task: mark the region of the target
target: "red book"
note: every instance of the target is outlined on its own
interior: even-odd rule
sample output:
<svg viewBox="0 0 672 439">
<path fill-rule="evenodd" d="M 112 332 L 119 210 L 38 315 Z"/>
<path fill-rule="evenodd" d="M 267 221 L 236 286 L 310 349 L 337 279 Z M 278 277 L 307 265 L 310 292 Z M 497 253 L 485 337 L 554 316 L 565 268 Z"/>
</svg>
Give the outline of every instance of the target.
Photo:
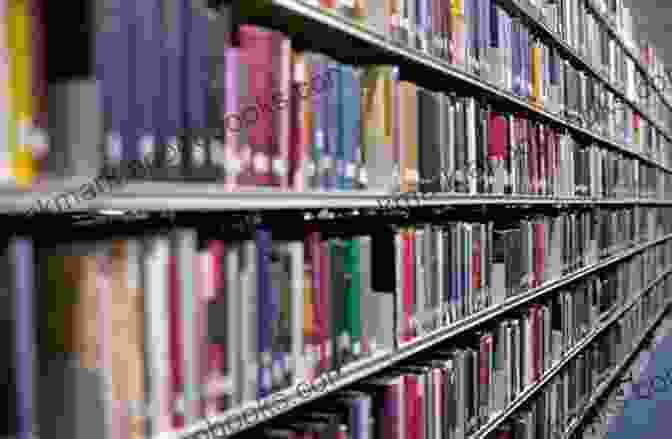
<svg viewBox="0 0 672 439">
<path fill-rule="evenodd" d="M 311 293 L 306 296 L 304 316 L 304 336 L 305 350 L 307 361 L 307 379 L 311 379 L 317 375 L 316 371 L 317 367 L 316 359 L 321 351 L 321 329 L 319 317 L 320 289 L 321 281 L 320 272 L 321 268 L 320 251 L 320 233 L 315 231 L 307 231 L 304 243 L 304 259 L 305 281 Z"/>
<path fill-rule="evenodd" d="M 404 377 L 405 389 L 406 421 L 406 425 L 407 437 L 412 438 L 419 438 L 420 431 L 419 426 L 420 426 L 419 421 L 420 421 L 418 412 L 421 408 L 419 404 L 420 398 L 419 392 L 418 377 L 411 374 Z"/>
<path fill-rule="evenodd" d="M 528 167 L 530 190 L 531 194 L 538 194 L 538 143 L 536 127 L 533 122 L 528 120 L 525 125 L 526 126 L 529 142 Z"/>
<path fill-rule="evenodd" d="M 271 113 L 273 126 L 269 154 L 270 164 L 269 177 L 272 185 L 287 190 L 289 179 L 289 155 L 290 133 L 291 91 L 292 72 L 291 45 L 289 38 L 279 32 L 272 32 L 272 61 L 273 65 L 272 74 L 272 92 L 265 97 L 270 103 L 272 109 Z"/>
<path fill-rule="evenodd" d="M 272 185 L 272 157 L 274 129 L 274 106 L 272 101 L 274 72 L 273 53 L 275 46 L 275 32 L 254 25 L 241 25 L 239 29 L 240 53 L 241 62 L 247 66 L 248 95 L 240 98 L 239 111 L 240 122 L 247 134 L 246 138 L 240 139 L 240 150 L 243 172 L 239 175 L 238 184 L 246 186 L 252 185 L 263 186 Z"/>
<path fill-rule="evenodd" d="M 404 342 L 412 341 L 415 337 L 415 326 L 413 320 L 413 314 L 415 299 L 415 280 L 414 276 L 415 268 L 414 239 L 414 231 L 408 230 L 402 233 L 404 246 L 404 260 L 402 261 L 404 270 L 403 283 L 404 281 L 403 290 L 404 317 L 405 325 L 402 340 Z"/>
<path fill-rule="evenodd" d="M 538 139 L 538 143 L 539 161 L 538 165 L 539 175 L 538 173 L 539 181 L 539 194 L 545 195 L 547 188 L 547 173 L 546 175 L 547 148 L 546 127 L 543 125 L 537 125 Z"/>
<path fill-rule="evenodd" d="M 484 407 L 487 403 L 488 399 L 489 377 L 489 349 L 490 345 L 489 341 L 492 337 L 488 334 L 481 336 L 479 347 L 479 372 L 480 396 L 479 407 Z"/>
<path fill-rule="evenodd" d="M 488 152 L 488 158 L 491 160 L 504 160 L 506 155 L 507 124 L 507 120 L 505 116 L 499 113 L 492 111 L 490 112 L 489 127 Z"/>
<path fill-rule="evenodd" d="M 225 396 L 221 389 L 220 383 L 225 379 L 223 372 L 225 368 L 226 361 L 225 354 L 225 348 L 222 344 L 214 343 L 208 339 L 206 325 L 206 339 L 207 347 L 206 351 L 205 378 L 205 407 L 206 415 L 211 416 L 226 409 L 225 402 Z M 221 293 L 225 287 L 225 274 L 222 269 L 224 265 L 225 246 L 222 241 L 215 240 L 209 242 L 208 246 L 209 260 L 208 260 L 210 267 L 206 270 L 211 279 L 205 280 L 204 299 L 208 302 L 213 302 L 218 300 L 222 300 Z M 203 317 L 207 325 L 207 307 L 203 315 Z"/>
<path fill-rule="evenodd" d="M 176 256 L 171 255 L 169 269 L 169 286 L 170 326 L 170 356 L 172 391 L 172 395 L 173 427 L 178 428 L 183 427 L 184 420 L 181 412 L 180 401 L 183 397 L 182 393 L 184 381 L 182 363 L 182 328 L 180 315 L 180 285 L 178 273 Z"/>
</svg>

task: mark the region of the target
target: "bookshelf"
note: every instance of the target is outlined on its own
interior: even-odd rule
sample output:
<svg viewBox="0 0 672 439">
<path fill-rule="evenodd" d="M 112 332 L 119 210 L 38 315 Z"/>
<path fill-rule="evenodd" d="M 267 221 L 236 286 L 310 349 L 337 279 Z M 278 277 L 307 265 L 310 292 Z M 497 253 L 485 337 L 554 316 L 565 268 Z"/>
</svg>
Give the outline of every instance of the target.
<svg viewBox="0 0 672 439">
<path fill-rule="evenodd" d="M 351 365 L 347 365 L 340 370 L 338 379 L 334 381 L 327 391 L 309 398 L 304 398 L 294 389 L 284 393 L 290 406 L 276 412 L 276 416 L 298 408 L 367 377 L 373 376 L 388 368 L 422 353 L 431 352 L 432 348 L 443 342 L 458 338 L 506 313 L 521 307 L 539 298 L 550 294 L 579 280 L 606 268 L 646 249 L 670 239 L 672 234 L 655 241 L 635 247 L 598 264 L 583 269 L 541 287 L 511 298 L 504 303 L 488 308 L 459 320 L 451 325 L 432 332 L 415 341 L 398 348 L 395 352 L 360 361 Z M 475 433 L 475 438 L 484 438 L 495 429 L 557 373 L 565 364 L 602 331 L 608 327 L 636 303 L 641 296 L 662 280 L 669 274 L 669 270 L 660 275 L 639 292 L 597 328 L 592 331 L 564 357 L 561 363 L 557 364 L 544 375 L 544 379 L 528 389 L 507 408 L 506 412 L 494 418 Z M 207 428 L 207 423 L 203 421 L 185 430 L 161 435 L 161 439 L 188 437 Z M 256 402 L 209 419 L 210 424 L 217 424 L 241 415 L 247 408 L 255 406 Z M 248 424 L 230 434 L 239 434 L 265 423 L 268 419 L 262 421 Z"/>
<path fill-rule="evenodd" d="M 543 108 L 465 68 L 396 41 L 392 38 L 308 0 L 264 0 L 245 3 L 235 1 L 209 1 L 209 13 L 215 14 L 215 6 L 232 4 L 237 20 L 281 32 L 291 39 L 292 49 L 317 51 L 335 60 L 359 66 L 385 64 L 400 67 L 403 78 L 426 90 L 465 98 L 464 112 L 466 121 L 467 100 L 474 105 L 486 102 L 490 112 L 549 125 L 540 128 L 539 136 L 570 135 L 577 151 L 589 150 L 592 155 L 580 156 L 591 163 L 580 171 L 591 195 L 560 196 L 540 193 L 562 192 L 555 187 L 522 190 L 539 194 L 470 193 L 439 191 L 425 194 L 404 203 L 405 194 L 378 189 L 285 191 L 276 187 L 235 188 L 227 191 L 217 177 L 186 182 L 133 179 L 116 189 L 46 215 L 43 212 L 27 221 L 20 215 L 41 201 L 75 191 L 96 175 L 47 179 L 38 187 L 19 191 L 11 186 L 0 188 L 0 215 L 21 228 L 7 235 L 34 237 L 37 255 L 31 262 L 20 261 L 18 268 L 9 262 L 20 253 L 8 244 L 0 263 L 17 270 L 16 277 L 7 281 L 7 291 L 19 292 L 26 284 L 17 278 L 30 269 L 41 272 L 48 265 L 45 261 L 81 258 L 81 283 L 68 288 L 87 290 L 86 311 L 102 314 L 99 301 L 103 295 L 111 307 L 115 302 L 110 297 L 115 288 L 123 294 L 144 296 L 148 324 L 135 332 L 146 331 L 147 352 L 128 352 L 135 362 L 163 361 L 159 357 L 170 350 L 170 365 L 162 364 L 160 375 L 145 378 L 151 390 L 137 390 L 136 396 L 164 405 L 168 393 L 171 409 L 153 413 L 151 433 L 134 431 L 133 439 L 196 439 L 209 435 L 208 428 L 229 422 L 232 418 L 245 419 L 245 414 L 265 404 L 272 405 L 280 393 L 287 404 L 255 417 L 255 422 L 239 422 L 226 436 L 294 439 L 295 436 L 277 432 L 301 429 L 315 420 L 306 421 L 298 414 L 330 414 L 314 423 L 322 424 L 325 418 L 337 419 L 349 428 L 363 428 L 367 433 L 352 432 L 351 438 L 375 437 L 367 420 L 353 421 L 353 417 L 373 415 L 371 401 L 359 386 L 380 384 L 370 380 L 400 378 L 402 388 L 408 376 L 431 378 L 427 369 L 433 355 L 445 355 L 445 347 L 458 349 L 450 354 L 451 372 L 474 375 L 476 394 L 468 394 L 471 402 L 482 398 L 483 386 L 493 399 L 476 403 L 476 412 L 494 400 L 495 382 L 501 385 L 502 378 L 489 378 L 496 373 L 495 366 L 477 367 L 475 361 L 490 361 L 501 354 L 501 346 L 492 347 L 493 339 L 519 324 L 526 338 L 513 331 L 510 339 L 524 352 L 530 339 L 536 354 L 510 360 L 511 351 L 505 359 L 528 371 L 515 379 L 521 387 L 500 409 L 466 419 L 455 435 L 439 433 L 439 427 L 413 425 L 423 431 L 423 439 L 508 439 L 512 421 L 560 379 L 599 342 L 624 327 L 637 337 L 614 368 L 610 363 L 608 377 L 601 377 L 598 386 L 561 434 L 563 439 L 574 439 L 591 409 L 623 370 L 649 334 L 669 311 L 672 274 L 672 233 L 666 221 L 672 211 L 672 106 L 654 83 L 656 94 L 666 106 L 667 117 L 654 116 L 656 112 L 629 96 L 623 85 L 611 82 L 590 59 L 557 34 L 537 7 L 523 0 L 493 0 L 547 46 L 558 52 L 561 65 L 571 66 L 595 81 L 589 84 L 613 101 L 619 101 L 647 122 L 653 145 L 635 147 L 618 138 L 623 137 L 615 126 L 594 128 L 565 116 L 564 110 Z M 379 351 L 367 347 L 367 356 L 349 352 L 361 349 L 350 346 L 350 327 L 339 335 L 321 327 L 319 344 L 310 345 L 322 354 L 311 380 L 331 374 L 329 388 L 305 398 L 298 386 L 303 382 L 297 370 L 314 366 L 296 365 L 303 359 L 308 364 L 308 354 L 294 352 L 299 342 L 294 341 L 309 331 L 303 327 L 304 307 L 317 314 L 318 306 L 340 306 L 331 317 L 319 316 L 320 324 L 341 325 L 334 316 L 346 319 L 358 332 L 369 315 L 360 315 L 364 292 L 373 295 L 391 292 L 360 286 L 360 265 L 365 240 L 392 236 L 396 252 L 389 260 L 377 253 L 388 278 L 395 277 L 393 290 L 393 315 L 387 317 L 394 342 Z M 208 327 L 203 334 L 194 332 L 220 294 L 227 297 L 225 310 L 217 309 L 222 319 L 227 319 L 225 335 L 217 334 L 236 347 L 229 351 L 202 354 L 200 342 L 207 344 Z M 579 0 L 651 85 L 654 78 L 609 22 L 589 0 Z M 333 414 L 324 405 L 367 401 L 369 411 L 343 417 Z M 95 337 L 77 341 L 104 350 L 109 355 L 113 343 L 124 344 L 109 338 L 109 327 L 98 328 Z M 194 378 L 204 363 L 215 362 L 202 368 L 227 369 L 225 377 L 215 376 L 217 390 L 199 390 L 211 376 Z M 274 351 L 273 343 L 281 343 L 272 337 L 291 339 L 292 356 L 261 365 Z M 560 357 L 552 359 L 556 333 L 577 331 L 576 326 L 590 325 L 580 336 L 566 336 Z M 108 372 L 102 385 L 107 393 L 115 391 L 110 384 L 112 371 L 122 370 L 108 355 L 97 367 Z M 428 308 L 439 317 L 432 317 L 432 330 L 409 329 L 403 325 L 416 325 Z M 271 354 L 260 348 L 255 353 L 247 352 L 252 331 L 261 332 L 256 342 L 271 344 Z M 51 271 L 36 288 L 66 288 L 68 270 L 63 262 L 61 285 L 52 286 Z M 496 234 L 520 231 L 519 242 L 509 248 L 510 241 L 494 243 Z M 251 392 L 244 381 L 241 391 L 234 377 L 269 373 L 253 379 L 258 388 Z M 566 301 L 558 305 L 563 319 L 559 329 L 550 321 L 558 297 Z M 284 381 L 278 390 L 274 381 L 275 368 L 286 368 L 291 378 L 281 377 Z M 423 406 L 426 417 L 442 416 L 444 407 Z M 569 165 L 572 182 L 567 183 L 572 193 L 580 192 L 575 177 L 580 172 Z M 406 212 L 382 208 L 381 200 L 393 199 Z M 112 431 L 116 414 L 106 406 L 106 427 Z M 496 289 L 496 283 L 506 281 L 504 297 L 491 298 Z M 328 290 L 340 288 L 355 305 L 342 303 L 341 297 Z M 335 434 L 310 436 L 311 439 L 343 439 L 349 436 Z M 623 188 L 626 179 L 621 173 L 633 172 L 631 180 L 639 186 Z M 375 438 L 414 439 L 411 435 L 381 436 L 379 426 Z M 478 140 L 488 161 L 489 138 Z M 313 280 L 318 269 L 330 274 L 327 280 Z M 76 236 L 78 243 L 69 248 L 60 241 Z M 204 399 L 215 414 L 199 412 Z M 458 361 L 468 358 L 469 370 L 459 369 Z M 202 288 L 209 296 L 206 300 L 190 289 Z M 432 0 L 435 5 L 450 7 L 450 0 Z M 255 324 L 246 312 L 252 309 L 259 328 L 249 329 Z M 290 330 L 282 326 L 300 314 L 302 319 L 294 321 Z M 527 266 L 511 268 L 517 256 Z M 115 281 L 114 287 L 97 285 L 96 281 Z M 545 161 L 551 148 L 536 151 Z M 172 380 L 169 391 L 161 387 L 168 376 Z M 313 283 L 322 295 L 313 302 Z M 277 265 L 260 268 L 263 262 L 274 259 Z M 444 246 L 455 245 L 444 261 Z M 449 387 L 439 380 L 437 395 Z M 171 266 L 169 276 L 161 271 L 161 265 Z M 587 315 L 576 316 L 582 302 Z M 291 246 L 280 250 L 273 247 L 278 242 Z M 416 232 L 425 240 L 416 248 Z M 336 343 L 349 345 L 342 355 Z M 263 299 L 273 302 L 267 309 L 261 303 Z M 630 169 L 613 164 L 627 161 Z M 550 174 L 526 178 L 550 179 Z M 26 439 L 26 431 L 16 435 L 16 439 Z M 29 239 L 20 244 L 33 250 Z M 504 251 L 519 252 L 508 259 Z M 240 365 L 258 354 L 260 359 Z M 654 314 L 645 308 L 659 305 Z M 355 228 L 366 225 L 367 230 L 353 232 Z M 435 265 L 446 265 L 427 275 Z M 478 121 L 474 114 L 474 126 L 490 120 Z M 137 312 L 127 304 L 124 312 Z M 633 292 L 626 287 L 641 283 Z M 375 277 L 367 272 L 369 285 Z M 612 193 L 609 184 L 620 186 Z M 98 317 L 103 323 L 110 324 L 106 317 Z M 449 272 L 455 259 L 456 272 Z M 240 298 L 231 299 L 240 288 Z M 201 231 L 210 241 L 202 242 Z M 560 243 L 560 250 L 553 250 L 553 245 Z M 265 324 L 278 326 L 267 330 Z M 398 424 L 407 427 L 406 419 Z M 487 295 L 487 299 L 470 295 Z"/>
</svg>

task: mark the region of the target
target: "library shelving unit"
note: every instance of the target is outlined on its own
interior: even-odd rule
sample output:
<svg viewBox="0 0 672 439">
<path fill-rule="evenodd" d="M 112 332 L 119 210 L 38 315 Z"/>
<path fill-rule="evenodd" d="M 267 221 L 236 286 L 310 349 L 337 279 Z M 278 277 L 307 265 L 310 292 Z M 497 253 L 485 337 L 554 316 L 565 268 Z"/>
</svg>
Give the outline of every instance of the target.
<svg viewBox="0 0 672 439">
<path fill-rule="evenodd" d="M 601 396 L 613 385 L 667 313 L 672 299 L 672 109 L 661 84 L 593 0 L 262 0 L 218 1 L 142 0 L 132 7 L 120 0 L 81 0 L 62 8 L 87 11 L 92 28 L 67 29 L 71 20 L 52 25 L 53 10 L 46 11 L 47 32 L 94 41 L 89 83 L 59 67 L 50 87 L 51 141 L 74 170 L 84 139 L 104 143 L 99 174 L 122 181 L 109 191 L 89 186 L 106 180 L 96 174 L 43 180 L 33 189 L 0 188 L 0 213 L 9 230 L 3 243 L 1 284 L 13 354 L 9 400 L 17 420 L 10 434 L 19 439 L 52 434 L 73 439 L 99 433 L 112 439 L 233 437 L 319 439 L 576 439 Z M 277 125 L 258 121 L 274 135 L 290 137 L 278 150 L 290 172 L 252 170 L 279 184 L 231 183 L 231 166 L 240 158 L 215 151 L 237 143 L 204 120 L 242 107 L 232 83 L 254 96 L 274 71 L 289 91 L 290 80 L 307 78 L 307 66 L 328 66 L 338 71 L 338 84 L 322 98 L 309 97 L 310 106 L 292 99 L 270 116 Z M 126 174 L 116 155 L 136 159 L 146 152 L 111 149 L 109 131 L 127 103 L 110 91 L 127 85 L 152 111 L 133 109 L 119 124 L 137 133 L 170 104 L 171 88 L 153 87 L 154 76 L 173 78 L 189 128 L 179 135 L 181 155 L 190 156 L 191 140 L 204 132 L 210 175 L 186 158 L 179 170 L 148 179 Z M 151 24 L 166 27 L 170 49 L 153 58 Z M 102 87 L 101 104 L 81 109 L 91 87 Z M 111 34 L 131 47 L 130 62 L 113 50 Z M 184 62 L 171 70 L 173 44 L 184 46 Z M 251 145 L 270 139 L 254 127 L 245 132 Z M 101 115 L 100 131 L 69 120 L 77 115 L 89 122 Z M 124 20 L 130 20 L 129 34 L 109 31 Z M 166 136 L 183 128 L 157 124 Z M 189 118 L 208 103 L 203 119 Z M 219 91 L 239 103 L 211 97 Z M 11 7 L 8 27 L 18 32 Z M 231 79 L 247 75 L 245 85 Z M 636 88 L 651 88 L 644 98 Z"/>
</svg>

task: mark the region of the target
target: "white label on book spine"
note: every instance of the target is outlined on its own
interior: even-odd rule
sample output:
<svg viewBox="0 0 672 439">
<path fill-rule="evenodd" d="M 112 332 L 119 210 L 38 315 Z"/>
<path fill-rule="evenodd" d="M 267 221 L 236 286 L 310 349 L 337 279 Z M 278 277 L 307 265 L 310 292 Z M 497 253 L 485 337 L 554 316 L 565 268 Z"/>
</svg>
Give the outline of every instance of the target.
<svg viewBox="0 0 672 439">
<path fill-rule="evenodd" d="M 287 164 L 285 160 L 281 158 L 277 158 L 273 160 L 273 174 L 279 177 L 284 177 L 288 174 Z"/>
<path fill-rule="evenodd" d="M 331 169 L 333 165 L 333 161 L 331 156 L 327 155 L 324 155 L 321 159 L 320 168 L 323 170 L 327 170 Z"/>
<path fill-rule="evenodd" d="M 345 165 L 345 171 L 344 173 L 346 178 L 354 179 L 355 177 L 356 171 L 356 167 L 355 163 L 350 162 Z"/>
<path fill-rule="evenodd" d="M 155 145 L 154 136 L 150 135 L 145 135 L 140 138 L 139 144 L 139 148 L 141 152 L 142 160 L 145 163 L 150 164 L 154 163 L 155 151 Z"/>
<path fill-rule="evenodd" d="M 269 158 L 265 154 L 261 153 L 255 153 L 253 159 L 253 164 L 255 172 L 260 173 L 267 173 L 269 169 Z"/>
<path fill-rule="evenodd" d="M 367 184 L 368 186 L 368 175 L 367 171 L 365 167 L 360 167 L 359 170 L 359 175 L 358 179 L 360 183 L 361 184 L 366 186 Z"/>
<path fill-rule="evenodd" d="M 106 151 L 108 160 L 113 163 L 120 163 L 122 156 L 122 139 L 119 133 L 112 132 L 107 137 Z"/>
</svg>

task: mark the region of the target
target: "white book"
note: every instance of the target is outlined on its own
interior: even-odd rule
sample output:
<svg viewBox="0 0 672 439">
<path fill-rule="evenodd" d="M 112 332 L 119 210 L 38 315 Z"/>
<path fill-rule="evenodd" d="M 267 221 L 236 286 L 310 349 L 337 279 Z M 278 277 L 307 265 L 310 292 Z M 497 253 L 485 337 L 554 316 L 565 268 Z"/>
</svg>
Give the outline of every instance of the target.
<svg viewBox="0 0 672 439">
<path fill-rule="evenodd" d="M 290 288 L 291 308 L 290 313 L 292 346 L 291 359 L 293 374 L 293 381 L 292 385 L 297 385 L 307 379 L 306 370 L 304 359 L 304 295 L 304 250 L 302 242 L 289 242 L 288 247 L 291 262 L 290 271 Z"/>
<path fill-rule="evenodd" d="M 195 323 L 193 317 L 194 307 L 193 280 L 193 268 L 196 246 L 196 231 L 192 229 L 182 229 L 177 231 L 174 238 L 177 252 L 177 271 L 179 279 L 180 297 L 180 308 L 181 314 L 180 323 L 182 327 L 182 350 L 181 355 L 183 366 L 184 418 L 185 424 L 189 425 L 196 421 L 196 415 L 193 411 L 196 401 L 196 392 L 197 386 L 194 379 L 196 375 L 193 361 L 195 349 L 193 345 L 194 335 L 193 331 Z"/>
<path fill-rule="evenodd" d="M 241 343 L 239 368 L 240 376 L 239 382 L 242 387 L 241 402 L 245 403 L 256 400 L 257 392 L 257 317 L 256 246 L 254 241 L 249 240 L 242 243 L 240 254 L 239 289 L 241 300 L 240 307 L 240 314 L 244 320 L 240 326 L 239 331 Z"/>
<path fill-rule="evenodd" d="M 243 404 L 243 378 L 242 365 L 239 360 L 243 355 L 243 344 L 245 339 L 241 336 L 246 324 L 245 320 L 248 315 L 242 313 L 242 303 L 245 299 L 239 288 L 240 252 L 240 244 L 233 242 L 226 242 L 223 256 L 225 291 L 226 310 L 227 338 L 227 363 L 228 375 L 233 378 L 232 400 L 235 405 Z"/>
<path fill-rule="evenodd" d="M 151 371 L 149 375 L 149 416 L 152 434 L 162 433 L 173 429 L 170 402 L 172 394 L 171 390 L 169 332 L 169 306 L 168 301 L 169 281 L 169 270 L 170 244 L 168 238 L 162 236 L 149 239 L 147 243 L 147 251 L 145 257 L 146 288 L 145 293 L 146 332 L 147 370 Z"/>
</svg>

